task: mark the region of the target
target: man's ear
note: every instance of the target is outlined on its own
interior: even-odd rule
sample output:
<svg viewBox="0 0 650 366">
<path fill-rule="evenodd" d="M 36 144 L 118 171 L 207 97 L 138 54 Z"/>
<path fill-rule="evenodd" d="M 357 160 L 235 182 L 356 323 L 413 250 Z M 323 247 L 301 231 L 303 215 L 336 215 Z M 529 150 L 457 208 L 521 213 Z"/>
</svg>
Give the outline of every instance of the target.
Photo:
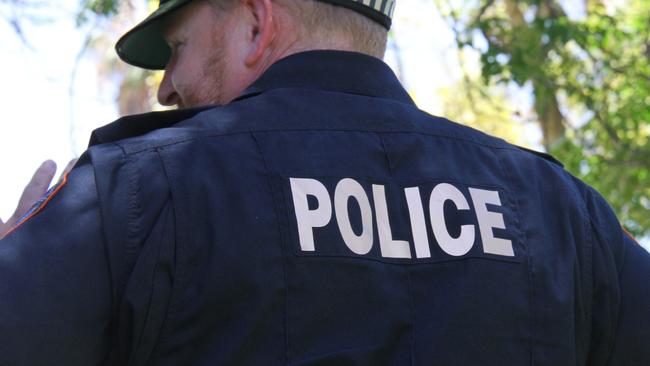
<svg viewBox="0 0 650 366">
<path fill-rule="evenodd" d="M 249 26 L 248 33 L 250 47 L 245 59 L 245 65 L 251 67 L 260 61 L 269 48 L 274 39 L 276 32 L 273 14 L 273 5 L 272 0 L 244 0 L 250 21 Z"/>
</svg>

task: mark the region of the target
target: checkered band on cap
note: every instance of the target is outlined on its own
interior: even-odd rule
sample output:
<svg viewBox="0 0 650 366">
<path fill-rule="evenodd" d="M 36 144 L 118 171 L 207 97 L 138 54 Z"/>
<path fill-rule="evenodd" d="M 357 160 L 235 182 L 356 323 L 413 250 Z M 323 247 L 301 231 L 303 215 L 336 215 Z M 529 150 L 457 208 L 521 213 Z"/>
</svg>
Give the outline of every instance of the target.
<svg viewBox="0 0 650 366">
<path fill-rule="evenodd" d="M 192 2 L 194 0 L 159 0 L 159 7 L 145 19 L 121 37 L 116 44 L 116 50 L 120 58 L 130 64 L 148 69 L 159 70 L 164 69 L 171 55 L 171 50 L 163 38 L 164 24 L 161 20 L 174 11 Z M 350 9 L 359 13 L 371 19 L 386 28 L 390 29 L 397 0 L 315 0 Z"/>
<path fill-rule="evenodd" d="M 316 0 L 349 8 L 365 15 L 378 22 L 388 29 L 391 27 L 392 19 L 396 4 L 396 0 Z M 188 2 L 188 0 L 184 1 L 159 0 L 159 11 L 169 5 L 173 6 L 173 3 L 184 2 Z"/>
<path fill-rule="evenodd" d="M 316 0 L 348 8 L 358 12 L 368 17 L 384 26 L 386 29 L 390 29 L 392 21 L 392 17 L 394 12 L 397 0 Z"/>
<path fill-rule="evenodd" d="M 362 4 L 374 9 L 392 19 L 395 7 L 396 0 L 351 0 L 358 3 L 362 3 Z"/>
</svg>

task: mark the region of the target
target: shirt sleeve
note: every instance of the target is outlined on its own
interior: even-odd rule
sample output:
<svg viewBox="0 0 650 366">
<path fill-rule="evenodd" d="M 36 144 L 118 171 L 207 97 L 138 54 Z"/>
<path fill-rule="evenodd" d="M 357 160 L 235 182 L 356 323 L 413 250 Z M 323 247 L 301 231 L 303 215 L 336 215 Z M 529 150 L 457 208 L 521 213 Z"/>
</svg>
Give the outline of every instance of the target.
<svg viewBox="0 0 650 366">
<path fill-rule="evenodd" d="M 101 363 L 109 350 L 109 338 L 108 333 L 111 309 L 110 279 L 104 241 L 102 236 L 100 212 L 93 168 L 89 163 L 81 163 L 69 173 L 66 183 L 23 223 L 0 242 L 0 365 L 92 365 Z"/>
<path fill-rule="evenodd" d="M 610 365 L 650 365 L 650 254 L 630 238 L 625 235 L 624 240 L 624 257 L 620 267 L 619 277 L 620 295 L 620 308 L 618 315 L 613 351 L 611 356 Z"/>
<path fill-rule="evenodd" d="M 589 361 L 589 365 L 650 365 L 650 300 L 650 254 L 630 237 L 621 227 L 610 207 L 598 193 L 590 190 L 587 201 L 592 229 L 592 247 L 591 262 L 593 280 L 591 345 Z"/>
</svg>

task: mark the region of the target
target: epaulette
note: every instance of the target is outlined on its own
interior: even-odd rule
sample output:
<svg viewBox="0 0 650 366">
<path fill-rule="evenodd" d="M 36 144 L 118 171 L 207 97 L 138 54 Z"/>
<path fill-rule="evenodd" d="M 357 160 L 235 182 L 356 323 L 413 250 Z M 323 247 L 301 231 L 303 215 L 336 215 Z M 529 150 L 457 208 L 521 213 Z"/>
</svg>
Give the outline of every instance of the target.
<svg viewBox="0 0 650 366">
<path fill-rule="evenodd" d="M 131 137 L 139 136 L 155 130 L 172 126 L 177 123 L 190 118 L 201 112 L 213 107 L 211 106 L 200 107 L 165 111 L 151 112 L 142 114 L 125 116 L 105 126 L 98 128 L 92 132 L 89 147 L 103 143 L 112 142 Z"/>
<path fill-rule="evenodd" d="M 537 151 L 523 147 L 519 146 L 516 146 L 518 149 L 531 153 L 555 164 L 563 168 L 564 168 L 564 166 L 561 162 L 551 155 L 547 153 Z"/>
</svg>

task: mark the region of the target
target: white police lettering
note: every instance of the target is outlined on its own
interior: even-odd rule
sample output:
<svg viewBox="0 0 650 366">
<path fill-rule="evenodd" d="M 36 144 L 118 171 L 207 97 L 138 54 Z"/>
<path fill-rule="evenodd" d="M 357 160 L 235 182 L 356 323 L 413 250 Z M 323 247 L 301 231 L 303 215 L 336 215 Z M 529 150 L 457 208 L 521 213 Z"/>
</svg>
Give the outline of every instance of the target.
<svg viewBox="0 0 650 366">
<path fill-rule="evenodd" d="M 378 231 L 381 251 L 383 257 L 392 258 L 411 258 L 409 243 L 408 241 L 398 240 L 393 240 L 388 214 L 388 211 L 384 186 L 380 185 L 373 185 L 373 197 L 375 204 Z"/>
<path fill-rule="evenodd" d="M 445 183 L 441 183 L 436 186 L 431 193 L 430 202 L 430 214 L 432 227 L 435 238 L 443 251 L 453 256 L 461 256 L 467 254 L 473 246 L 475 238 L 475 231 L 473 225 L 461 225 L 461 233 L 458 238 L 454 238 L 448 233 L 444 213 L 444 205 L 446 201 L 450 201 L 454 203 L 459 210 L 469 210 L 469 205 L 462 192 L 452 185 Z"/>
<path fill-rule="evenodd" d="M 363 188 L 359 183 L 352 179 L 343 179 L 338 183 L 335 191 L 334 204 L 338 225 L 344 241 L 350 250 L 359 255 L 367 254 L 371 250 L 373 243 L 373 233 L 372 212 L 368 198 Z M 351 226 L 348 209 L 348 202 L 349 198 L 354 198 L 359 205 L 361 213 L 362 223 L 362 232 L 358 237 L 354 232 Z"/>
<path fill-rule="evenodd" d="M 469 188 L 470 194 L 474 203 L 475 208 L 478 219 L 479 227 L 483 243 L 484 251 L 488 253 L 506 256 L 514 256 L 512 244 L 511 240 L 502 239 L 494 237 L 492 228 L 506 229 L 502 214 L 488 211 L 487 204 L 501 206 L 501 202 L 497 191 L 491 191 L 473 188 Z"/>
<path fill-rule="evenodd" d="M 298 229 L 300 245 L 303 251 L 315 251 L 315 246 L 313 232 L 313 227 L 323 227 L 327 225 L 331 219 L 332 209 L 329 194 L 325 186 L 315 179 L 311 179 L 291 178 L 290 181 L 296 217 L 298 224 Z M 308 196 L 312 196 L 316 198 L 319 206 L 313 210 L 309 210 L 308 200 Z"/>
<path fill-rule="evenodd" d="M 418 186 L 404 189 L 407 202 L 411 224 L 416 255 L 417 258 L 431 258 L 428 238 L 427 235 L 424 214 L 420 192 Z"/>
<path fill-rule="evenodd" d="M 389 218 L 389 209 L 397 204 L 391 200 L 392 205 L 387 205 L 386 186 L 374 184 L 370 187 L 374 206 L 373 212 L 366 190 L 358 181 L 349 178 L 339 180 L 334 193 L 334 208 L 339 232 L 348 250 L 357 255 L 369 255 L 375 243 L 373 235 L 373 217 L 376 223 L 379 240 L 379 252 L 382 258 L 412 259 L 410 241 L 394 239 Z M 305 252 L 319 252 L 319 243 L 315 243 L 314 232 L 316 228 L 323 228 L 330 224 L 332 213 L 331 197 L 325 185 L 316 179 L 302 178 L 289 178 L 294 207 L 301 250 Z M 430 191 L 429 202 L 430 223 L 435 241 L 444 252 L 451 256 L 457 257 L 467 255 L 474 246 L 476 238 L 476 225 L 466 224 L 460 226 L 460 234 L 453 236 L 448 230 L 444 209 L 448 201 L 458 211 L 472 211 L 467 198 L 455 185 L 448 183 L 439 183 Z M 509 240 L 495 237 L 493 229 L 506 229 L 503 213 L 488 210 L 487 205 L 502 206 L 498 191 L 468 187 L 483 245 L 483 252 L 494 255 L 514 257 L 513 243 Z M 431 258 L 431 253 L 420 187 L 408 187 L 403 190 L 410 221 L 411 234 L 416 258 Z M 361 232 L 358 236 L 352 228 L 348 202 L 353 198 L 358 205 L 361 215 Z M 308 196 L 315 197 L 319 207 L 309 209 Z"/>
</svg>

